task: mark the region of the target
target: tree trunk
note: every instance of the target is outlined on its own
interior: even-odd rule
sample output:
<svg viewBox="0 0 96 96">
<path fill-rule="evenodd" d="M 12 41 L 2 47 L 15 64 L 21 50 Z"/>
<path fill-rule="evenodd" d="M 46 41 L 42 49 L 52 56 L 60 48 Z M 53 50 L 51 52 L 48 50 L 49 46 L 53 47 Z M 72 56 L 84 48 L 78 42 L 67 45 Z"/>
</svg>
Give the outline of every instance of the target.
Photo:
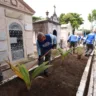
<svg viewBox="0 0 96 96">
<path fill-rule="evenodd" d="M 73 28 L 72 33 L 74 36 L 75 32 L 75 28 Z"/>
</svg>

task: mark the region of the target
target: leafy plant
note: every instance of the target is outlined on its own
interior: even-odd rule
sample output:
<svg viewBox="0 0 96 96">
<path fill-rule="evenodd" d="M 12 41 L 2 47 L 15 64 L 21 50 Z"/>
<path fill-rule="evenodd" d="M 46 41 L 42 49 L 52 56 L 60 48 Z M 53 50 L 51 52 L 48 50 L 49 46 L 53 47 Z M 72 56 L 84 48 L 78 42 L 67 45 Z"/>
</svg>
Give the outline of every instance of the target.
<svg viewBox="0 0 96 96">
<path fill-rule="evenodd" d="M 81 57 L 83 53 L 83 48 L 82 47 L 78 47 L 77 49 L 76 47 L 77 58 L 80 59 L 81 59 Z"/>
<path fill-rule="evenodd" d="M 68 51 L 63 51 L 63 49 L 59 48 L 58 49 L 58 50 L 61 55 L 63 61 L 65 57 L 70 53 L 71 53 L 72 49 L 66 50 Z"/>
<path fill-rule="evenodd" d="M 52 58 L 53 58 L 59 55 L 60 54 L 58 50 L 57 49 L 53 49 L 52 51 L 51 49 L 52 56 L 51 54 Z"/>
<path fill-rule="evenodd" d="M 83 48 L 81 47 L 77 47 L 76 50 L 76 52 L 78 55 L 83 54 Z"/>
<path fill-rule="evenodd" d="M 42 72 L 46 69 L 52 66 L 53 65 L 48 65 L 47 66 L 48 62 L 45 62 L 36 68 L 32 73 L 32 75 L 29 75 L 29 73 L 27 69 L 24 64 L 20 64 L 22 65 L 18 64 L 17 67 L 13 66 L 12 62 L 11 64 L 10 61 L 7 61 L 5 60 L 8 65 L 9 63 L 9 65 L 12 70 L 18 77 L 24 81 L 28 90 L 30 90 L 32 83 L 33 80 Z M 30 77 L 31 76 L 33 77 Z"/>
</svg>

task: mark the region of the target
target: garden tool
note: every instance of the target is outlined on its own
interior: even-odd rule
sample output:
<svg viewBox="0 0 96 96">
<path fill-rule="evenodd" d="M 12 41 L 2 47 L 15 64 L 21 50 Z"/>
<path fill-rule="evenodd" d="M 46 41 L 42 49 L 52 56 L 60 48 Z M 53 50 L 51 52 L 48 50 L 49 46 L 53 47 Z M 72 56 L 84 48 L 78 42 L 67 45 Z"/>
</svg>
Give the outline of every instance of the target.
<svg viewBox="0 0 96 96">
<path fill-rule="evenodd" d="M 51 50 L 51 49 L 48 51 L 42 56 L 41 56 L 40 60 L 41 59 L 48 54 Z"/>
</svg>

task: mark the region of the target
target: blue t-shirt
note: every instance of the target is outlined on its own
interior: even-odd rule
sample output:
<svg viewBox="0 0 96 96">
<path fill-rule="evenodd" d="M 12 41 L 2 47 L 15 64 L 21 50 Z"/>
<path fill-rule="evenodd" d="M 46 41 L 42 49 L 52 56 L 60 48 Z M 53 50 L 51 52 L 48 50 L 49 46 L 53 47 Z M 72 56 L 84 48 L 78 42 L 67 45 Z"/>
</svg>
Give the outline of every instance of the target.
<svg viewBox="0 0 96 96">
<path fill-rule="evenodd" d="M 71 42 L 77 42 L 78 41 L 78 37 L 76 35 L 73 35 L 69 36 L 69 37 L 68 41 Z"/>
<path fill-rule="evenodd" d="M 51 38 L 49 34 L 44 35 L 46 36 L 46 40 L 42 41 L 44 42 L 39 42 L 38 40 L 39 45 L 41 49 L 41 51 L 42 49 L 44 53 L 51 49 L 52 47 L 52 42 Z"/>
<path fill-rule="evenodd" d="M 82 40 L 81 39 L 81 36 L 78 36 L 78 41 Z"/>
<path fill-rule="evenodd" d="M 88 44 L 93 44 L 95 39 L 95 34 L 94 33 L 90 33 L 90 35 L 89 33 L 85 41 L 87 45 Z"/>
</svg>

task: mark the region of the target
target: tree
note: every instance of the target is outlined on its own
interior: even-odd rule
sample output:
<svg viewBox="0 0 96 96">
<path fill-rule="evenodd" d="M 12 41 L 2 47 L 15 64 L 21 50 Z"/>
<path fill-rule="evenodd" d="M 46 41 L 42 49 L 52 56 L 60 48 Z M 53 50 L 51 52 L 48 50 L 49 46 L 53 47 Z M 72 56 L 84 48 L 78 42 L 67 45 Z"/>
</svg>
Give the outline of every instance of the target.
<svg viewBox="0 0 96 96">
<path fill-rule="evenodd" d="M 96 9 L 95 9 L 93 10 L 92 11 L 92 12 L 88 14 L 88 19 L 91 24 L 91 28 L 93 28 L 93 24 L 92 26 L 93 21 L 96 21 Z"/>
<path fill-rule="evenodd" d="M 88 18 L 89 22 L 93 23 L 91 22 L 95 20 L 96 20 L 96 9 L 95 9 L 93 10 L 92 11 L 92 12 L 88 14 Z"/>
<path fill-rule="evenodd" d="M 95 8 L 92 12 L 93 21 L 94 20 L 96 20 L 96 10 Z"/>
<path fill-rule="evenodd" d="M 62 13 L 59 18 L 59 22 L 62 24 L 65 23 L 63 19 L 65 14 L 63 13 Z"/>
<path fill-rule="evenodd" d="M 39 20 L 43 20 L 45 18 L 34 16 L 32 17 L 33 21 L 34 22 Z"/>
<path fill-rule="evenodd" d="M 76 28 L 77 30 L 82 23 L 83 25 L 83 21 L 84 21 L 82 17 L 80 17 L 81 15 L 77 13 L 70 13 L 64 14 L 62 13 L 59 18 L 60 23 L 63 24 L 68 24 L 66 23 L 70 22 L 73 29 L 73 35 Z"/>
<path fill-rule="evenodd" d="M 92 14 L 88 14 L 88 18 L 89 22 L 92 22 L 93 21 Z"/>
</svg>

